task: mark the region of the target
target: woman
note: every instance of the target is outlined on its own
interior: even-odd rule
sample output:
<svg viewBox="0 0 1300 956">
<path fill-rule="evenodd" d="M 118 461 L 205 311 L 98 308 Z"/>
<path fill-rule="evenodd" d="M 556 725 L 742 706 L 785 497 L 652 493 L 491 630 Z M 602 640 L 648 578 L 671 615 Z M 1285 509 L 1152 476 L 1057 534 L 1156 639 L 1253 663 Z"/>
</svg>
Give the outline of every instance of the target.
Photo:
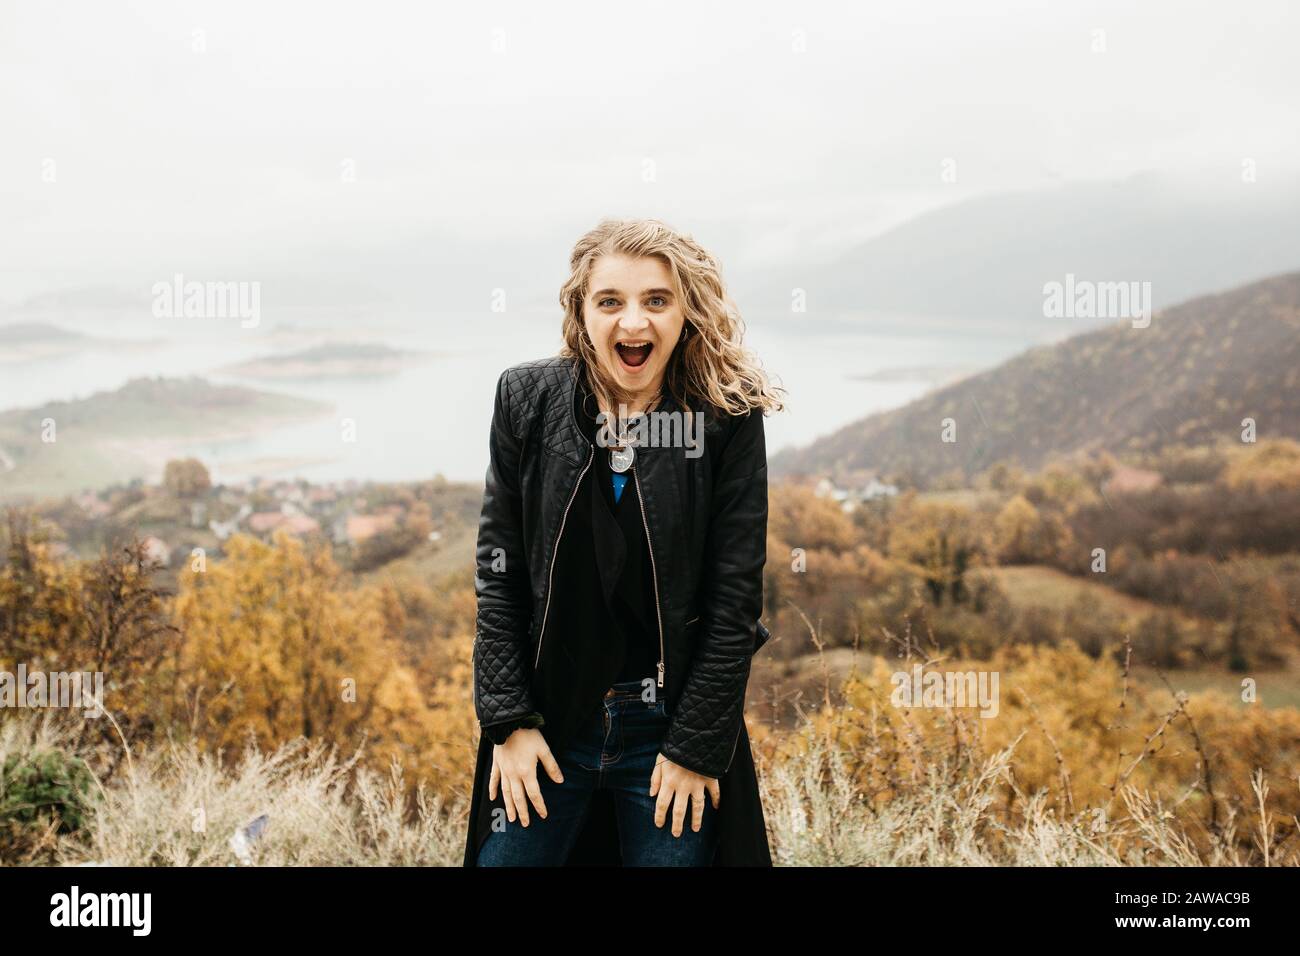
<svg viewBox="0 0 1300 956">
<path fill-rule="evenodd" d="M 606 220 L 576 243 L 562 291 L 564 347 L 558 357 L 512 366 L 498 380 L 477 549 L 477 625 L 474 649 L 475 706 L 481 729 L 464 865 L 550 865 L 597 862 L 633 865 L 771 864 L 743 708 L 751 657 L 768 635 L 759 621 L 768 511 L 763 415 L 781 408 L 778 392 L 741 346 L 741 330 L 712 255 L 656 220 Z"/>
</svg>

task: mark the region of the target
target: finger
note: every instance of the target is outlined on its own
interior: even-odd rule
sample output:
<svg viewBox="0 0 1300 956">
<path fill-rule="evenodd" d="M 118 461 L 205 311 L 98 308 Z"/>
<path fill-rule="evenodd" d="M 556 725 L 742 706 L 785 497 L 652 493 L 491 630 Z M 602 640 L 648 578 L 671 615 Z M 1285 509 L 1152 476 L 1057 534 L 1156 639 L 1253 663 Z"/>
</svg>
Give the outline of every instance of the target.
<svg viewBox="0 0 1300 956">
<path fill-rule="evenodd" d="M 661 774 L 662 760 L 657 760 L 652 772 L 652 777 L 649 792 L 649 796 L 655 796 L 658 791 L 661 780 Z"/>
<path fill-rule="evenodd" d="M 546 818 L 547 814 L 545 805 L 536 776 L 535 771 L 524 779 L 525 788 L 528 797 L 542 819 Z"/>
<path fill-rule="evenodd" d="M 698 833 L 701 829 L 703 821 L 704 807 L 704 788 L 700 787 L 699 789 L 692 793 L 692 801 L 691 805 L 692 815 L 692 830 Z"/>
<path fill-rule="evenodd" d="M 718 780 L 712 779 L 706 785 L 710 795 L 714 809 L 718 809 L 720 805 L 720 784 Z"/>
<path fill-rule="evenodd" d="M 513 797 L 511 793 L 509 778 L 503 775 L 500 780 L 502 800 L 506 810 L 508 821 L 513 823 L 516 819 Z"/>
<path fill-rule="evenodd" d="M 512 798 L 522 826 L 526 828 L 530 825 L 530 817 L 528 811 L 528 799 L 524 781 L 520 776 L 511 780 Z"/>
<path fill-rule="evenodd" d="M 539 758 L 546 773 L 554 782 L 562 784 L 564 782 L 563 775 L 557 762 L 548 748 L 539 753 Z"/>
<path fill-rule="evenodd" d="M 497 790 L 500 777 L 500 771 L 494 755 L 490 776 L 489 789 L 489 800 L 493 802 L 496 798 Z"/>
<path fill-rule="evenodd" d="M 660 787 L 656 801 L 654 818 L 656 827 L 662 828 L 666 822 L 668 811 L 671 805 L 672 799 L 672 794 L 670 790 Z"/>
<path fill-rule="evenodd" d="M 673 823 L 672 830 L 674 837 L 681 837 L 686 815 L 688 793 L 680 791 L 674 795 L 673 814 Z"/>
</svg>

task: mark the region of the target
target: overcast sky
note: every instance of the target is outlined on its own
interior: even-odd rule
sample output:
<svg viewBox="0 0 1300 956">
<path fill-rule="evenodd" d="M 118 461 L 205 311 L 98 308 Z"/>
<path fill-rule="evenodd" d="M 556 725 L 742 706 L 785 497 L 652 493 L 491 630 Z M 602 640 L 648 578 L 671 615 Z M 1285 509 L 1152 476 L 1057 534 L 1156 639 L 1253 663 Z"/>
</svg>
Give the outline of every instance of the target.
<svg viewBox="0 0 1300 956">
<path fill-rule="evenodd" d="M 624 5 L 531 3 L 235 2 L 3 2 L 0 9 L 0 304 L 63 285 L 106 283 L 184 253 L 206 264 L 285 255 L 323 241 L 382 241 L 434 231 L 475 243 L 553 238 L 562 258 L 579 230 L 606 214 L 660 216 L 698 236 L 728 236 L 724 260 L 749 269 L 793 251 L 834 250 L 930 207 L 980 193 L 1084 179 L 1116 179 L 1149 169 L 1197 183 L 1237 178 L 1243 157 L 1257 161 L 1260 177 L 1295 177 L 1300 169 L 1300 73 L 1296 5 L 1283 2 L 1041 4 L 747 2 L 727 10 L 702 2 Z M 956 183 L 941 178 L 948 158 L 955 161 Z"/>
</svg>

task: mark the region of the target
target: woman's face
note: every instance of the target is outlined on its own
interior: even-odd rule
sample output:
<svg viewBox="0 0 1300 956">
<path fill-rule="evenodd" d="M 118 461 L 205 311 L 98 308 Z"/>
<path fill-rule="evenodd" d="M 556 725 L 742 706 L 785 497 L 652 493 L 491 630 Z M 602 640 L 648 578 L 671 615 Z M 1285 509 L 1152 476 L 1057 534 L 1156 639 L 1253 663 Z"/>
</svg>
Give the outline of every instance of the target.
<svg viewBox="0 0 1300 956">
<path fill-rule="evenodd" d="M 680 339 L 684 322 L 681 304 L 673 291 L 669 269 L 659 258 L 603 255 L 594 262 L 588 285 L 589 292 L 583 304 L 583 317 L 586 330 L 594 346 L 600 365 L 623 389 L 636 397 L 636 406 L 629 412 L 638 412 L 659 393 L 670 358 Z"/>
</svg>

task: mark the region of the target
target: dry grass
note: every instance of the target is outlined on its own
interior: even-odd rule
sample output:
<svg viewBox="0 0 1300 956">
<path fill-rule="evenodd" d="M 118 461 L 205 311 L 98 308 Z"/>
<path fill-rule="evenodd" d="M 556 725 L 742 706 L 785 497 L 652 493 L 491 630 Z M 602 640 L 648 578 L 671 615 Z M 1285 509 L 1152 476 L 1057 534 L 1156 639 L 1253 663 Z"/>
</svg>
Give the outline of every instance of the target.
<svg viewBox="0 0 1300 956">
<path fill-rule="evenodd" d="M 459 866 L 468 810 L 462 801 L 445 802 L 417 788 L 412 798 L 397 767 L 385 778 L 322 747 L 298 741 L 266 754 L 249 749 L 236 764 L 226 766 L 190 747 L 161 747 L 140 755 L 102 788 L 87 834 L 53 840 L 49 863 L 140 866 L 223 866 L 238 865 Z M 775 863 L 790 866 L 1001 866 L 1243 865 L 1251 862 L 1222 841 L 1209 855 L 1198 849 L 1158 799 L 1131 786 L 1121 790 L 1125 813 L 1104 825 L 1086 812 L 1070 817 L 1050 807 L 1047 793 L 1025 794 L 1013 824 L 998 810 L 1006 787 L 1015 786 L 1011 746 L 979 764 L 957 769 L 937 762 L 885 804 L 865 798 L 852 756 L 810 722 L 784 742 L 780 761 L 760 760 L 760 778 Z M 48 721 L 18 718 L 0 727 L 0 756 L 64 745 L 65 741 Z M 241 864 L 230 837 L 263 813 L 269 823 Z M 1259 801 L 1259 820 L 1246 825 L 1269 845 L 1270 811 L 1263 779 L 1253 782 Z"/>
<path fill-rule="evenodd" d="M 191 747 L 160 747 L 140 755 L 109 784 L 100 788 L 88 834 L 58 839 L 52 862 L 68 865 L 87 864 L 134 866 L 227 866 L 241 863 L 230 839 L 251 821 L 265 813 L 269 822 L 261 836 L 251 842 L 247 863 L 277 866 L 439 866 L 459 864 L 463 845 L 466 807 L 429 794 L 422 786 L 412 795 L 397 766 L 386 777 L 360 766 L 355 757 L 343 760 L 325 746 L 298 740 L 267 754 L 248 749 L 235 766 L 227 766 Z M 7 721 L 0 736 L 0 755 L 61 745 L 61 737 L 46 721 Z"/>
<path fill-rule="evenodd" d="M 773 844 L 782 863 L 801 865 L 1053 865 L 1300 866 L 1300 710 L 1265 709 L 1216 693 L 1187 696 L 1168 685 L 1154 693 L 1132 679 L 1130 645 L 1123 665 L 1090 659 L 1071 644 L 1062 648 L 1006 647 L 991 661 L 946 661 L 940 649 L 908 639 L 901 661 L 854 655 L 847 681 L 826 661 L 821 694 L 801 685 L 799 701 L 827 700 L 817 710 L 802 710 L 801 727 L 792 733 L 760 726 L 753 733 Z M 974 669 L 1001 673 L 1001 710 L 984 720 L 970 707 L 909 708 L 892 705 L 892 671 L 923 661 L 927 668 Z"/>
<path fill-rule="evenodd" d="M 1045 792 L 1029 796 L 1014 824 L 1008 825 L 997 811 L 1003 785 L 1011 782 L 1012 748 L 1002 751 L 971 772 L 954 777 L 949 766 L 931 766 L 920 784 L 880 807 L 874 807 L 858 787 L 843 752 L 806 729 L 806 745 L 797 756 L 773 766 L 761 778 L 764 806 L 777 865 L 803 866 L 1247 866 L 1245 857 L 1223 846 L 1204 858 L 1159 801 L 1131 787 L 1122 792 L 1127 816 L 1105 824 L 1092 814 L 1064 819 L 1048 806 Z"/>
</svg>

